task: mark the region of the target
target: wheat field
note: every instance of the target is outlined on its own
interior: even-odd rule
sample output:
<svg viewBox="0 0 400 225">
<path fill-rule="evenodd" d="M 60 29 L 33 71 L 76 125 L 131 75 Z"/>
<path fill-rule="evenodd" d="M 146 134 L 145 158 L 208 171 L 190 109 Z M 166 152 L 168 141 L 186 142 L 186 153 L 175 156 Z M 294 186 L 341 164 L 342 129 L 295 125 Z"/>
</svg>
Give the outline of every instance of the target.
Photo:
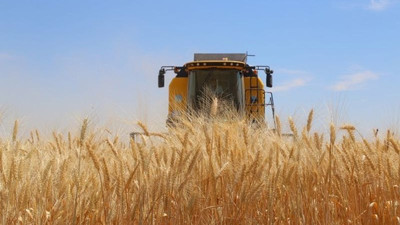
<svg viewBox="0 0 400 225">
<path fill-rule="evenodd" d="M 33 131 L 28 139 L 18 138 L 18 121 L 7 139 L 0 139 L 0 223 L 5 224 L 400 224 L 399 200 L 400 160 L 400 140 L 389 131 L 382 136 L 378 135 L 367 140 L 358 135 L 356 128 L 350 125 L 335 127 L 332 123 L 327 134 L 312 132 L 313 114 L 311 110 L 305 127 L 298 128 L 293 120 L 288 120 L 293 137 L 283 137 L 280 119 L 277 117 L 277 130 L 273 131 L 238 120 L 231 121 L 211 120 L 199 117 L 185 120 L 167 133 L 150 133 L 144 124 L 139 123 L 145 135 L 139 141 L 127 143 L 115 137 L 106 136 L 91 128 L 87 120 L 83 121 L 79 133 L 60 134 L 55 132 L 48 138 L 41 137 L 40 131 Z"/>
</svg>

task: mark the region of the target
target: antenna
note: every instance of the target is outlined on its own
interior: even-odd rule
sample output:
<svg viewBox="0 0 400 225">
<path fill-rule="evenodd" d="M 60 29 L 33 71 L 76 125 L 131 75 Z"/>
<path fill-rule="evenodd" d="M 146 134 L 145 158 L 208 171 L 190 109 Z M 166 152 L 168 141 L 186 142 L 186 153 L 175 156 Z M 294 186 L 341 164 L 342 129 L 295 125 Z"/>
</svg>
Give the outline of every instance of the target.
<svg viewBox="0 0 400 225">
<path fill-rule="evenodd" d="M 246 59 L 244 59 L 247 64 L 247 57 L 250 57 L 248 56 L 252 57 L 257 56 L 252 54 L 250 55 L 249 56 L 248 51 L 246 51 L 245 58 Z"/>
</svg>

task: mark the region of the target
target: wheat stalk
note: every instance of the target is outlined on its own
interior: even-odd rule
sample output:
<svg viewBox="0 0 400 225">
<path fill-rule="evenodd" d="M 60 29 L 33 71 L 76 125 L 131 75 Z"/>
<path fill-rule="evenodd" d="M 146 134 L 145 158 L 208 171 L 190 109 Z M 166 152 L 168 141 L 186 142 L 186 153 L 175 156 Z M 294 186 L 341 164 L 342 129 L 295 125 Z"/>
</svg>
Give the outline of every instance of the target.
<svg viewBox="0 0 400 225">
<path fill-rule="evenodd" d="M 292 118 L 293 117 L 289 117 L 288 121 L 289 121 L 290 130 L 291 130 L 295 139 L 299 138 L 298 137 L 298 132 L 295 124 Z"/>
<path fill-rule="evenodd" d="M 281 123 L 280 119 L 278 115 L 277 114 L 275 118 L 276 122 L 276 127 L 277 125 L 276 129 L 278 136 L 281 137 L 282 132 L 281 127 Z"/>
<path fill-rule="evenodd" d="M 309 113 L 307 120 L 307 123 L 306 128 L 308 134 L 310 132 L 313 119 L 314 110 L 312 109 Z"/>
<path fill-rule="evenodd" d="M 15 120 L 12 134 L 12 141 L 15 142 L 16 142 L 17 137 L 18 133 L 18 130 L 19 124 L 18 120 Z"/>
<path fill-rule="evenodd" d="M 85 120 L 84 118 L 81 129 L 79 142 L 81 147 L 85 144 L 84 143 L 86 137 L 88 125 L 88 119 L 86 118 Z"/>
<path fill-rule="evenodd" d="M 333 145 L 334 145 L 336 138 L 336 132 L 335 125 L 332 123 L 330 123 L 330 144 Z"/>
</svg>

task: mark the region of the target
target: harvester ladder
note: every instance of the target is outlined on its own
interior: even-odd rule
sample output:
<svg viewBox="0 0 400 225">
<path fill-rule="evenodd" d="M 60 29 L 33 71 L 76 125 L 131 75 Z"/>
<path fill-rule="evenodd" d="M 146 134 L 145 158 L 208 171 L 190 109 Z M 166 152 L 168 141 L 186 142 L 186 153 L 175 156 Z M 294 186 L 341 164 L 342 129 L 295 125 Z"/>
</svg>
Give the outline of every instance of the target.
<svg viewBox="0 0 400 225">
<path fill-rule="evenodd" d="M 272 92 L 267 92 L 261 87 L 260 89 L 258 81 L 258 76 L 250 76 L 250 87 L 251 88 L 245 89 L 246 95 L 249 91 L 250 103 L 245 105 L 250 107 L 250 115 L 254 113 L 258 113 L 259 111 L 259 106 L 267 107 L 269 106 L 271 107 L 272 115 L 272 119 L 274 124 L 274 128 L 276 128 L 275 113 L 274 101 Z M 254 91 L 256 92 L 256 98 L 255 102 L 251 101 L 254 99 L 252 99 Z M 259 102 L 260 100 L 260 92 L 262 93 L 264 102 Z M 253 86 L 253 81 L 254 77 L 256 80 L 256 85 Z M 266 103 L 266 98 L 268 95 L 269 99 Z M 256 108 L 253 112 L 254 107 Z"/>
<path fill-rule="evenodd" d="M 266 94 L 270 95 L 269 96 L 269 100 L 268 103 L 265 104 L 265 107 L 271 106 L 272 116 L 274 118 L 272 118 L 274 125 L 275 130 L 276 128 L 275 113 L 274 101 L 272 92 L 265 92 L 264 90 L 264 102 L 266 98 Z"/>
<path fill-rule="evenodd" d="M 261 89 L 262 89 L 264 96 L 265 94 L 263 89 L 259 87 L 258 78 L 257 76 L 250 76 L 250 88 L 245 91 L 248 92 L 249 92 L 250 102 L 251 103 L 246 105 L 249 106 L 250 106 L 250 114 L 254 113 L 252 112 L 258 113 L 259 111 L 259 106 L 264 106 L 264 103 L 260 103 L 260 96 L 259 94 Z M 257 98 L 253 99 L 252 99 L 254 91 L 256 92 L 256 96 L 253 96 Z M 256 85 L 253 84 L 253 79 L 255 78 L 256 80 Z M 253 110 L 254 106 L 257 109 Z"/>
</svg>

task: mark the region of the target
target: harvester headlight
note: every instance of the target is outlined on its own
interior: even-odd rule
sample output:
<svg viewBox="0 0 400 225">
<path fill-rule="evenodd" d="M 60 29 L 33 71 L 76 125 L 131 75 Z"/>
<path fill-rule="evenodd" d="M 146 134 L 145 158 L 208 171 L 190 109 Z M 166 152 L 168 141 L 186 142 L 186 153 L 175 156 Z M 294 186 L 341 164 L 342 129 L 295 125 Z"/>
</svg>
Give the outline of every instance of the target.
<svg viewBox="0 0 400 225">
<path fill-rule="evenodd" d="M 176 96 L 175 94 L 175 101 L 177 102 L 181 102 L 183 99 L 182 95 L 177 94 Z"/>
</svg>

